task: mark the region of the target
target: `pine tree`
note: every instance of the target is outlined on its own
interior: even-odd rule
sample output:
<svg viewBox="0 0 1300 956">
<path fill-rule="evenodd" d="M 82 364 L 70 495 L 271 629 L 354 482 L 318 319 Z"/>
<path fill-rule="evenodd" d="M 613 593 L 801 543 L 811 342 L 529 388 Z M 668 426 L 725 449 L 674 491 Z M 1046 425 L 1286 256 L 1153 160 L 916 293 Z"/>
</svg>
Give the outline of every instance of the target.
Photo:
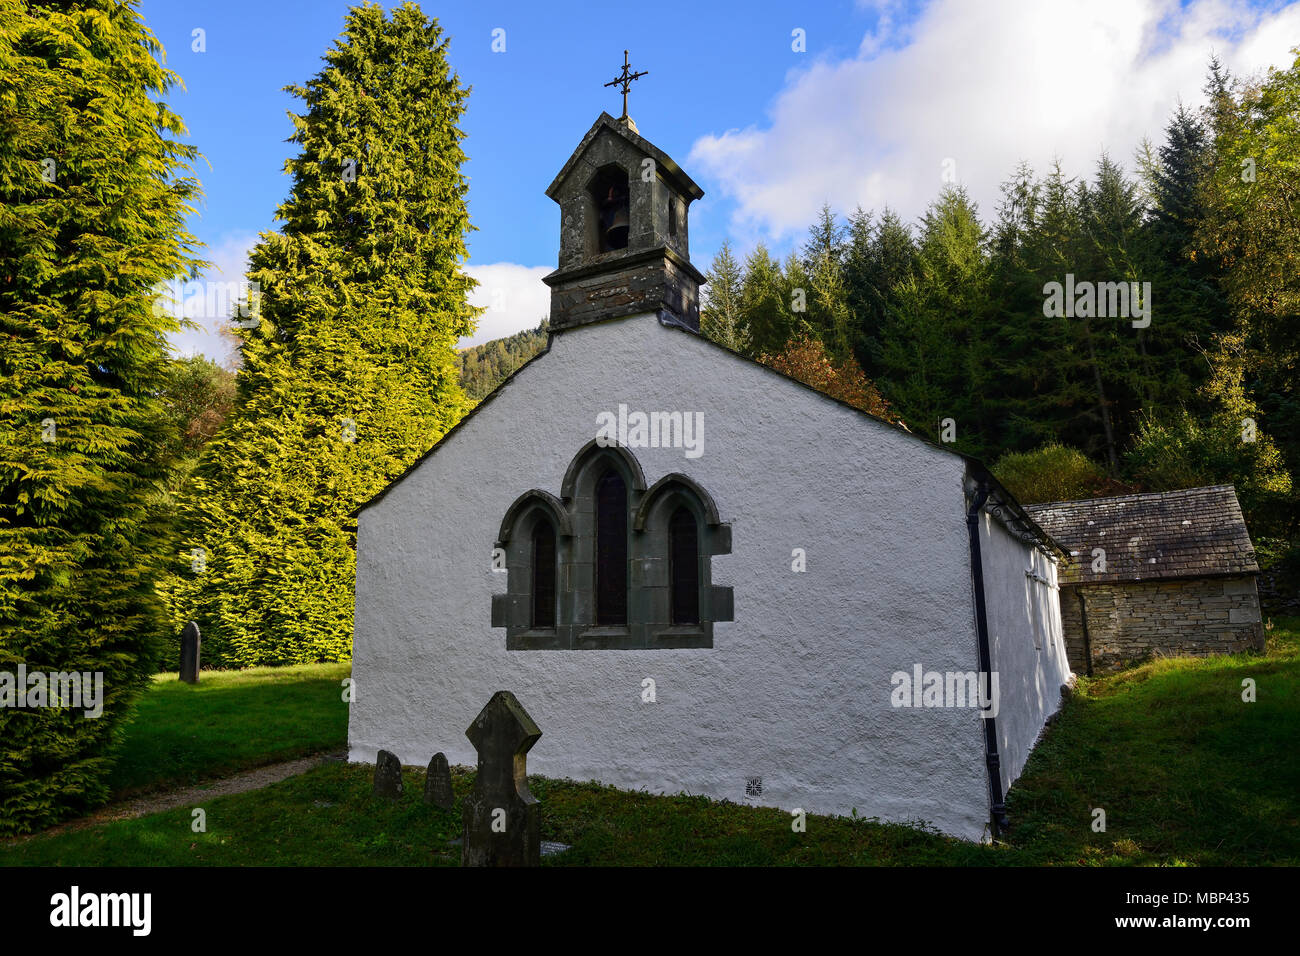
<svg viewBox="0 0 1300 956">
<path fill-rule="evenodd" d="M 842 268 L 832 255 L 824 252 L 818 257 L 808 278 L 810 283 L 807 319 L 808 324 L 834 361 L 841 362 L 852 358 L 852 331 L 847 289 L 843 279 Z"/>
<path fill-rule="evenodd" d="M 1129 316 L 1100 316 L 1083 320 L 1088 346 L 1095 350 L 1094 377 L 1104 385 L 1107 398 L 1102 417 L 1108 459 L 1117 473 L 1119 452 L 1136 426 L 1139 410 L 1163 407 L 1186 392 L 1187 380 L 1176 373 L 1177 363 L 1167 360 L 1166 353 L 1180 353 L 1177 331 L 1164 309 L 1163 290 L 1161 309 L 1151 315 L 1151 325 L 1145 328 L 1134 327 Z M 1081 277 L 1097 282 L 1141 283 L 1153 281 L 1145 267 L 1149 257 L 1145 251 L 1144 212 L 1138 201 L 1136 186 L 1109 157 L 1102 154 L 1092 184 L 1079 190 L 1083 234 L 1074 271 Z"/>
<path fill-rule="evenodd" d="M 342 38 L 325 57 L 326 67 L 305 85 L 287 88 L 307 106 L 294 120 L 301 153 L 285 165 L 293 180 L 291 195 L 278 212 L 282 230 L 264 234 L 250 256 L 250 279 L 260 284 L 260 320 L 244 331 L 238 405 L 225 429 L 211 442 L 188 490 L 177 572 L 169 595 L 175 623 L 194 618 L 203 629 L 205 661 L 243 665 L 345 660 L 351 652 L 355 524 L 349 513 L 395 478 L 453 425 L 466 407 L 454 344 L 473 329 L 476 313 L 465 300 L 474 283 L 462 271 L 468 218 L 459 122 L 468 92 L 450 68 L 442 30 L 409 2 L 393 10 L 390 18 L 375 4 L 350 9 Z"/>
<path fill-rule="evenodd" d="M 746 258 L 744 274 L 741 286 L 742 312 L 748 324 L 753 352 L 774 354 L 783 350 L 794 334 L 794 325 L 784 276 L 779 262 L 775 261 L 761 242 Z"/>
<path fill-rule="evenodd" d="M 712 341 L 738 352 L 748 355 L 750 344 L 748 325 L 742 310 L 743 277 L 741 269 L 732 254 L 729 241 L 725 240 L 714 257 L 707 277 L 700 317 L 702 333 Z"/>
<path fill-rule="evenodd" d="M 153 309 L 155 287 L 199 266 L 183 221 L 198 184 L 185 174 L 196 151 L 170 137 L 184 135 L 183 122 L 157 98 L 179 81 L 154 58 L 162 50 L 131 4 L 86 0 L 78 5 L 0 0 L 0 616 L 0 834 L 28 831 L 90 808 L 106 798 L 111 743 L 157 661 L 165 624 L 154 589 L 165 555 L 165 509 L 158 507 L 175 437 L 160 395 L 168 383 L 167 335 L 177 324 L 166 309 Z M 17 665 L 31 673 L 78 673 L 102 680 L 101 715 L 85 717 L 95 706 L 15 708 Z"/>
<path fill-rule="evenodd" d="M 895 285 L 881 334 L 879 386 L 906 421 L 923 434 L 937 435 L 941 419 L 952 418 L 956 425 L 956 447 L 970 454 L 985 454 L 991 441 L 990 419 L 997 414 L 991 402 L 996 390 L 988 386 L 990 367 L 985 326 L 989 319 L 989 270 L 984 231 L 975 206 L 962 188 L 947 187 L 923 215 L 912 274 Z"/>
<path fill-rule="evenodd" d="M 859 363 L 871 378 L 881 375 L 880 357 L 884 347 L 882 336 L 890 309 L 898 304 L 894 291 L 913 273 L 916 251 L 910 228 L 887 206 L 873 227 L 870 216 L 859 209 L 850 221 L 850 242 L 846 253 L 844 270 L 847 296 L 854 330 L 852 338 Z"/>
<path fill-rule="evenodd" d="M 828 258 L 834 266 L 840 267 L 845 253 L 845 230 L 838 223 L 828 203 L 823 203 L 816 222 L 809 228 L 809 238 L 801 250 L 801 262 L 805 271 L 811 274 L 818 268 L 818 263 Z"/>
</svg>

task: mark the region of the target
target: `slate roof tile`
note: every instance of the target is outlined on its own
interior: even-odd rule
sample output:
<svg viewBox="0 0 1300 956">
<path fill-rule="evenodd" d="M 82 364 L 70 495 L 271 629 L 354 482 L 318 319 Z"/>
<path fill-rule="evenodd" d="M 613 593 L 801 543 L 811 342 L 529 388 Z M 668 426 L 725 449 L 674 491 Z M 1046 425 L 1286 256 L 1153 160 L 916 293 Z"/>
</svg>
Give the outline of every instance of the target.
<svg viewBox="0 0 1300 956">
<path fill-rule="evenodd" d="M 1254 573 L 1259 571 L 1254 549 L 1232 484 L 1174 491 L 1023 506 L 1033 520 L 1071 553 L 1071 562 L 1061 573 L 1061 584 L 1102 583 Z M 1105 549 L 1106 572 L 1091 571 L 1094 548 Z"/>
</svg>

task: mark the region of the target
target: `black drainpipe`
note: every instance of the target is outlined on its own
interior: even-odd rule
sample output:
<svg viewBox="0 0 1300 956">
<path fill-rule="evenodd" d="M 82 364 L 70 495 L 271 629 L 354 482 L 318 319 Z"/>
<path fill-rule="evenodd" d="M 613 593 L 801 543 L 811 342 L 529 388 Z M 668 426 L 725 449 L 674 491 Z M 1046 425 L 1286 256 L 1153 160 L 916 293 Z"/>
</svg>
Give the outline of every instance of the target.
<svg viewBox="0 0 1300 956">
<path fill-rule="evenodd" d="M 1082 632 L 1085 655 L 1085 670 L 1088 677 L 1093 676 L 1092 657 L 1090 642 L 1090 636 L 1088 628 L 1086 603 L 1082 587 L 1076 588 L 1081 618 Z"/>
<path fill-rule="evenodd" d="M 977 488 L 967 515 L 980 670 L 991 688 L 992 682 L 991 654 L 988 631 L 979 536 L 979 514 L 990 493 L 987 485 L 981 483 Z M 984 731 L 986 759 L 994 837 L 1009 827 L 1001 781 L 995 719 L 981 715 Z"/>
</svg>

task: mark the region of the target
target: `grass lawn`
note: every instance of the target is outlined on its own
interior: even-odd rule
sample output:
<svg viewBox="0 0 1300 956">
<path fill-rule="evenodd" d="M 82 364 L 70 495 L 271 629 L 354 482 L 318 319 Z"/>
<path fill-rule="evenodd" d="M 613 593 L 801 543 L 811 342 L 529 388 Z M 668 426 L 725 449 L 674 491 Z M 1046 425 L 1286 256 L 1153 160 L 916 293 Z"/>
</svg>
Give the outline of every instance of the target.
<svg viewBox="0 0 1300 956">
<path fill-rule="evenodd" d="M 1300 646 L 1300 618 L 1275 619 L 1266 654 L 1156 660 L 1109 677 L 1080 680 L 1080 691 L 1030 758 L 1026 771 L 1009 793 L 1013 843 L 1041 861 L 1184 865 L 1300 864 Z M 1106 833 L 1091 832 L 1092 808 L 1106 810 Z M 1244 703 L 1242 681 L 1248 678 L 1256 683 L 1256 702 Z"/>
<path fill-rule="evenodd" d="M 545 860 L 545 865 L 1255 865 L 1300 863 L 1300 763 L 1293 754 L 1300 735 L 1300 618 L 1280 621 L 1270 637 L 1268 655 L 1154 661 L 1114 676 L 1083 681 L 1008 797 L 1013 829 L 1004 843 L 985 847 L 898 825 L 809 816 L 806 833 L 792 833 L 788 813 L 687 796 L 655 796 L 577 782 L 530 778 L 530 788 L 542 803 L 542 838 L 572 845 L 571 851 Z M 205 803 L 207 833 L 192 833 L 190 808 L 0 846 L 1 865 L 459 865 L 459 810 L 443 811 L 422 804 L 423 770 L 405 770 L 406 798 L 394 804 L 371 796 L 372 767 L 328 765 L 258 791 L 218 798 Z M 233 695 L 276 689 L 274 706 L 242 698 L 272 724 L 281 719 L 289 683 L 331 685 L 335 702 L 344 668 L 277 681 L 269 674 L 226 689 Z M 160 681 L 140 709 L 141 734 L 150 715 L 172 721 L 170 701 L 198 704 Z M 236 760 L 260 749 L 225 737 L 236 723 L 233 716 L 199 737 Z M 1257 702 L 1241 701 L 1243 678 L 1256 681 Z M 456 793 L 468 793 L 473 774 L 454 771 Z M 1095 807 L 1106 810 L 1106 832 L 1091 830 Z M 320 714 L 318 703 L 301 702 L 298 710 Z M 282 723 L 266 740 L 287 740 Z M 208 766 L 201 754 L 184 766 Z M 210 681 L 211 693 L 221 697 L 220 684 Z"/>
<path fill-rule="evenodd" d="M 179 682 L 175 673 L 155 675 L 153 683 L 139 699 L 109 782 L 115 798 L 153 789 L 186 786 L 207 779 L 230 775 L 243 769 L 345 747 L 347 730 L 347 705 L 342 699 L 341 681 L 350 674 L 350 663 L 204 672 L 197 686 Z"/>
</svg>

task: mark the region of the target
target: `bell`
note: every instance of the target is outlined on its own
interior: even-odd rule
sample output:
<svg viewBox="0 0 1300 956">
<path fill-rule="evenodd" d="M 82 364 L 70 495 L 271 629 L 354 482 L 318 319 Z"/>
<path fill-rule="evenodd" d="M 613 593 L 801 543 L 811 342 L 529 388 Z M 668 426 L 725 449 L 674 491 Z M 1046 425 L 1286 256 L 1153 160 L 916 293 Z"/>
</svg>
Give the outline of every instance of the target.
<svg viewBox="0 0 1300 956">
<path fill-rule="evenodd" d="M 626 206 L 620 205 L 613 212 L 612 219 L 605 232 L 605 247 L 610 250 L 622 249 L 627 247 L 629 227 L 629 221 L 628 210 Z"/>
</svg>

